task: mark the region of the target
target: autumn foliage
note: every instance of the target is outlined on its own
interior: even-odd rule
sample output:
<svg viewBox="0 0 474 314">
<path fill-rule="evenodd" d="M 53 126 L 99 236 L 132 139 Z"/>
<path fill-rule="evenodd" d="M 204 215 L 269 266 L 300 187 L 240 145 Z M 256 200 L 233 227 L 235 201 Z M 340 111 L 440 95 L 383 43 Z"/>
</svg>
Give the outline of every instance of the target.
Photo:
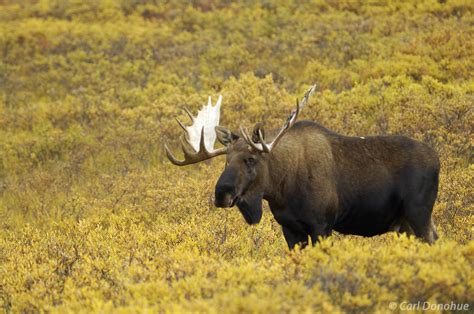
<svg viewBox="0 0 474 314">
<path fill-rule="evenodd" d="M 207 0 L 182 1 L 0 0 L 0 309 L 6 312 L 192 312 L 389 312 L 389 302 L 469 303 L 472 311 L 474 296 L 473 188 L 474 114 L 474 4 L 469 0 L 383 1 L 245 1 Z M 237 209 L 213 208 L 213 187 L 223 166 L 223 158 L 183 168 L 171 166 L 162 149 L 165 142 L 176 148 L 180 129 L 173 118 L 187 119 L 181 107 L 185 105 L 195 112 L 212 96 L 223 95 L 221 124 L 233 129 L 265 120 L 267 128 L 280 127 L 296 100 L 314 82 L 319 88 L 300 117 L 319 122 L 337 132 L 348 135 L 401 134 L 424 141 L 436 149 L 442 162 L 440 189 L 433 216 L 440 239 L 433 247 L 404 235 L 388 234 L 372 238 L 334 235 L 315 247 L 289 253 L 280 228 L 265 205 L 263 221 L 257 226 L 247 226 Z"/>
</svg>

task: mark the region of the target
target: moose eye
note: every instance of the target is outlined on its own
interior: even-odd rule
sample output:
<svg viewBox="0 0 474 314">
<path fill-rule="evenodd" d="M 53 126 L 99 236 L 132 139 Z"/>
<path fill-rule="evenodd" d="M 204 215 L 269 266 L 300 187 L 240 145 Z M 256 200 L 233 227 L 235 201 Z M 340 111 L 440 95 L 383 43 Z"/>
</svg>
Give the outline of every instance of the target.
<svg viewBox="0 0 474 314">
<path fill-rule="evenodd" d="M 256 161 L 254 157 L 247 157 L 249 158 L 245 159 L 245 163 L 248 165 L 254 165 Z"/>
</svg>

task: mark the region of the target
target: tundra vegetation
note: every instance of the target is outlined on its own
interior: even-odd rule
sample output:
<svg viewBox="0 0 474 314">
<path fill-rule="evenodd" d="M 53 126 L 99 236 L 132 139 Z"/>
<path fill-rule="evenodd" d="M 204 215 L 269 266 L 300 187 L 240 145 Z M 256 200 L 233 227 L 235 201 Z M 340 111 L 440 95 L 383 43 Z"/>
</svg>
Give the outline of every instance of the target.
<svg viewBox="0 0 474 314">
<path fill-rule="evenodd" d="M 474 3 L 468 0 L 420 1 L 225 1 L 199 0 L 184 2 L 40 0 L 0 1 L 0 308 L 6 312 L 92 312 L 129 311 L 274 312 L 388 312 L 390 302 L 470 303 L 474 307 L 473 177 L 474 83 Z M 174 143 L 180 131 L 173 118 L 187 119 L 180 106 L 187 105 L 195 114 L 209 96 L 223 95 L 221 123 L 231 129 L 265 120 L 267 129 L 280 127 L 299 96 L 314 82 L 318 88 L 299 118 L 316 121 L 337 132 L 346 135 L 401 134 L 425 142 L 438 152 L 441 162 L 439 192 L 432 217 L 440 239 L 433 246 L 395 232 L 370 238 L 334 234 L 313 248 L 289 251 L 280 228 L 264 203 L 262 221 L 250 227 L 236 208 L 216 209 L 213 204 L 214 185 L 224 166 L 224 157 L 178 169 L 165 158 L 163 142 Z"/>
</svg>

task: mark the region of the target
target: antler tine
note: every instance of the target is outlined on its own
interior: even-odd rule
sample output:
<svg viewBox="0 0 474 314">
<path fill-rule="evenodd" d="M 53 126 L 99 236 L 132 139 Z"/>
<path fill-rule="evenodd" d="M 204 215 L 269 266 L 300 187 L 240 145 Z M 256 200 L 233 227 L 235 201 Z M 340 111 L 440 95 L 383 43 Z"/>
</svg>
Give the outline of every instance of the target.
<svg viewBox="0 0 474 314">
<path fill-rule="evenodd" d="M 300 102 L 297 102 L 297 107 L 295 112 L 294 113 L 294 117 L 290 120 L 293 120 L 289 123 L 291 124 L 290 126 L 294 124 L 294 123 L 297 119 L 301 109 L 301 105 Z"/>
<path fill-rule="evenodd" d="M 180 140 L 181 148 L 185 156 L 185 158 L 186 160 L 186 157 L 190 157 L 197 153 L 194 149 L 190 144 L 186 138 L 186 136 L 180 136 Z"/>
<path fill-rule="evenodd" d="M 183 109 L 188 115 L 192 121 L 193 123 L 195 120 L 195 119 L 187 107 L 184 106 Z"/>
<path fill-rule="evenodd" d="M 185 161 L 181 161 L 174 157 L 169 149 L 165 143 L 164 147 L 166 152 L 166 154 L 168 158 L 174 165 L 181 166 L 185 165 Z"/>
<path fill-rule="evenodd" d="M 263 133 L 262 135 L 261 129 L 258 129 L 258 131 L 259 141 L 262 146 L 264 152 L 266 153 L 270 153 L 271 150 L 265 142 L 263 138 Z"/>
<path fill-rule="evenodd" d="M 303 109 L 303 108 L 306 104 L 306 103 L 311 95 L 313 94 L 316 89 L 316 84 L 314 85 L 312 85 L 306 92 L 303 97 L 302 103 L 300 104 L 300 108 Z"/>
<path fill-rule="evenodd" d="M 245 141 L 249 143 L 250 142 L 249 139 L 248 135 L 243 126 L 241 126 L 239 127 L 240 131 L 240 132 Z"/>
<path fill-rule="evenodd" d="M 240 131 L 242 136 L 247 143 L 254 149 L 261 152 L 264 152 L 263 145 L 259 143 L 255 143 L 252 139 L 250 135 L 248 133 L 244 128 L 245 127 L 240 126 Z M 259 145 L 263 146 L 262 147 L 257 146 Z"/>
<path fill-rule="evenodd" d="M 187 132 L 187 130 L 183 123 L 178 119 L 176 117 L 176 120 L 177 122 L 184 131 Z"/>
<path fill-rule="evenodd" d="M 205 146 L 204 137 L 204 125 L 201 130 L 200 141 L 199 145 L 200 149 L 200 153 L 201 152 L 205 154 L 208 154 L 208 152 Z"/>
</svg>

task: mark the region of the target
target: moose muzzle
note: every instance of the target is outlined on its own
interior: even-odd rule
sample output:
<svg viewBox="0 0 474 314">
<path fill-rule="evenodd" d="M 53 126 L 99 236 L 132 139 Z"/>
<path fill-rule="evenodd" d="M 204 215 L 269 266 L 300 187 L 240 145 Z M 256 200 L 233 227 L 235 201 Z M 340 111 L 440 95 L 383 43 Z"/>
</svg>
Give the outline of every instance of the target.
<svg viewBox="0 0 474 314">
<path fill-rule="evenodd" d="M 236 191 L 237 171 L 227 168 L 221 175 L 216 185 L 215 190 L 215 206 L 225 208 L 234 206 L 238 199 L 238 195 L 236 195 Z"/>
</svg>

